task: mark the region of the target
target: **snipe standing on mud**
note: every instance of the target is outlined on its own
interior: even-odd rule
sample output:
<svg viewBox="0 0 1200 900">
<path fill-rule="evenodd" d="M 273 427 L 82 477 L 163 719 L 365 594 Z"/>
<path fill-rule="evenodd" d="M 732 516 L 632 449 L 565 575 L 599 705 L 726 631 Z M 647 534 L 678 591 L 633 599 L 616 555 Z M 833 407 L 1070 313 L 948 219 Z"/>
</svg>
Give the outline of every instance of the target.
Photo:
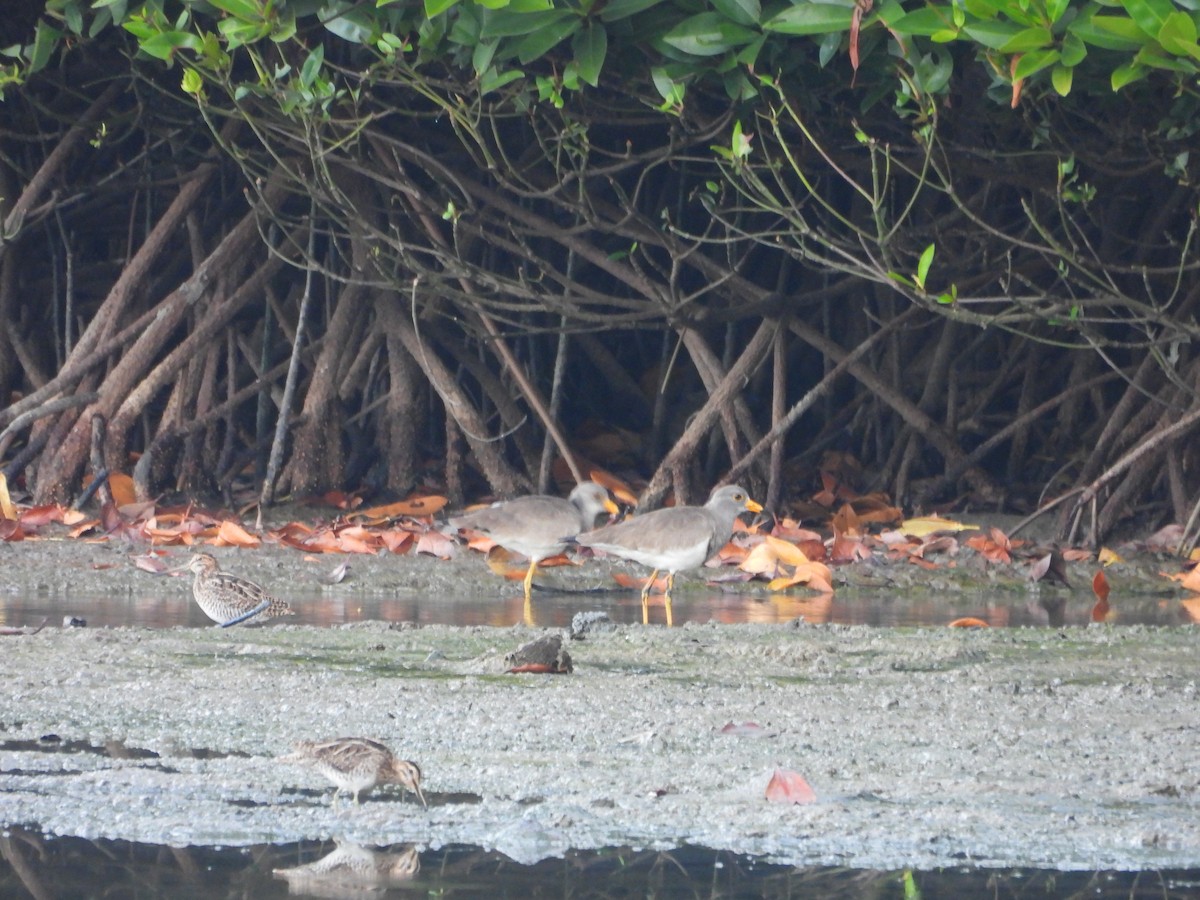
<svg viewBox="0 0 1200 900">
<path fill-rule="evenodd" d="M 286 601 L 276 599 L 257 584 L 232 574 L 221 572 L 217 560 L 209 554 L 197 553 L 191 557 L 186 564 L 175 571 L 186 569 L 196 574 L 192 587 L 194 599 L 207 616 L 225 628 L 252 619 L 258 621 L 280 616 L 295 614 Z"/>
<path fill-rule="evenodd" d="M 417 764 L 411 761 L 398 759 L 387 746 L 375 740 L 358 737 L 342 737 L 321 741 L 301 741 L 296 744 L 293 753 L 279 758 L 279 761 L 296 763 L 313 767 L 335 785 L 333 801 L 335 806 L 341 791 L 353 793 L 355 805 L 359 805 L 359 795 L 379 785 L 389 783 L 398 784 L 415 794 L 423 807 L 428 808 L 420 785 L 421 771 Z"/>
</svg>

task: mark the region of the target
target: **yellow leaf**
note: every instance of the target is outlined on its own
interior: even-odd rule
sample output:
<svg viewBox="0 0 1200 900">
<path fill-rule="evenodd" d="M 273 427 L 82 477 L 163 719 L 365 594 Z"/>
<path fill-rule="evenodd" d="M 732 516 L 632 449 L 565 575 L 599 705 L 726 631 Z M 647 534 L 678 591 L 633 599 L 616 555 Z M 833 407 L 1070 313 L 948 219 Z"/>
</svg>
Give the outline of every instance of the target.
<svg viewBox="0 0 1200 900">
<path fill-rule="evenodd" d="M 796 567 L 791 575 L 776 578 L 768 584 L 768 589 L 772 591 L 781 591 L 799 584 L 803 584 L 822 593 L 833 593 L 831 570 L 824 563 L 814 562 L 807 562 Z"/>
<path fill-rule="evenodd" d="M 1109 566 L 1115 563 L 1123 562 L 1123 559 L 1114 551 L 1106 547 L 1102 547 L 1098 554 L 1098 561 L 1104 566 Z"/>
<path fill-rule="evenodd" d="M 961 523 L 934 515 L 905 520 L 898 529 L 901 533 L 916 537 L 924 537 L 942 531 L 955 532 L 965 530 L 978 530 L 980 526 Z"/>
<path fill-rule="evenodd" d="M 0 517 L 15 521 L 17 517 L 16 511 L 9 494 L 6 476 L 0 472 Z"/>
<path fill-rule="evenodd" d="M 740 564 L 739 568 L 751 574 L 774 575 L 777 571 L 780 564 L 798 566 L 809 562 L 808 557 L 794 544 L 767 534 L 761 543 L 757 544 Z"/>
</svg>

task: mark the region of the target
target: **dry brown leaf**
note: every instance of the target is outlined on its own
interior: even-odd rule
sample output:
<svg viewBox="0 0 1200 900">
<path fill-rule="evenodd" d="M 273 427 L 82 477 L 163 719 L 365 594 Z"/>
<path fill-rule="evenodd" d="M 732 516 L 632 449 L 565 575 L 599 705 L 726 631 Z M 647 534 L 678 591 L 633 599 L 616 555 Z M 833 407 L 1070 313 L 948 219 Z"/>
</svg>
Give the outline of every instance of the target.
<svg viewBox="0 0 1200 900">
<path fill-rule="evenodd" d="M 1186 572 L 1179 573 L 1172 575 L 1161 573 L 1166 577 L 1179 582 L 1180 586 L 1193 593 L 1200 593 L 1200 566 L 1191 569 Z"/>
<path fill-rule="evenodd" d="M 113 472 L 108 475 L 107 481 L 114 503 L 118 508 L 138 502 L 133 480 L 129 475 L 121 472 Z"/>
<path fill-rule="evenodd" d="M 361 510 L 352 514 L 349 518 L 370 520 L 378 524 L 393 518 L 431 516 L 442 510 L 446 506 L 448 501 L 446 497 L 435 495 L 412 495 L 405 500 Z"/>
<path fill-rule="evenodd" d="M 457 546 L 454 541 L 439 532 L 433 530 L 429 530 L 420 535 L 416 543 L 415 552 L 436 556 L 443 559 L 451 559 L 455 554 Z"/>
<path fill-rule="evenodd" d="M 240 525 L 229 519 L 221 522 L 216 535 L 212 542 L 215 546 L 232 546 L 246 548 L 258 548 L 262 542 L 260 538 L 250 533 Z"/>
<path fill-rule="evenodd" d="M 605 469 L 593 465 L 588 471 L 588 476 L 591 480 L 607 489 L 616 499 L 620 504 L 631 507 L 636 507 L 638 503 L 637 495 L 628 483 Z"/>
<path fill-rule="evenodd" d="M 26 534 L 17 520 L 4 517 L 0 517 L 0 540 L 7 542 L 16 542 L 24 540 Z"/>
<path fill-rule="evenodd" d="M 808 804 L 816 802 L 816 794 L 804 778 L 797 772 L 776 768 L 766 788 L 765 797 L 770 802 L 800 804 Z"/>
<path fill-rule="evenodd" d="M 405 554 L 415 545 L 416 535 L 412 532 L 404 529 L 392 528 L 380 533 L 381 542 L 391 553 L 399 555 Z"/>
<path fill-rule="evenodd" d="M 832 518 L 831 525 L 835 532 L 840 532 L 847 535 L 862 535 L 861 521 L 851 505 L 847 503 L 842 506 Z"/>
<path fill-rule="evenodd" d="M 772 591 L 781 591 L 797 585 L 803 585 L 823 593 L 833 593 L 831 570 L 824 563 L 810 561 L 797 566 L 791 574 L 776 578 L 769 582 L 768 589 Z"/>
</svg>

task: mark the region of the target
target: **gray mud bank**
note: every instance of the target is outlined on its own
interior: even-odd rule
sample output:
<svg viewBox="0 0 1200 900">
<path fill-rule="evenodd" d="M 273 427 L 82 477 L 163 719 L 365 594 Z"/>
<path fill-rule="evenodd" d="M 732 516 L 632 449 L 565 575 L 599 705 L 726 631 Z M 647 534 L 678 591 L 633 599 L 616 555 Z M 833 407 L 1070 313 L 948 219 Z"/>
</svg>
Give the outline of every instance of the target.
<svg viewBox="0 0 1200 900">
<path fill-rule="evenodd" d="M 883 868 L 963 865 L 1138 869 L 1200 867 L 1200 736 L 1197 701 L 1200 661 L 1195 628 L 1110 628 L 984 630 L 749 625 L 621 626 L 569 643 L 573 675 L 504 674 L 504 655 L 542 632 L 525 628 L 403 627 L 369 623 L 328 629 L 284 625 L 227 629 L 58 629 L 0 640 L 0 824 L 37 826 L 50 833 L 182 845 L 243 845 L 336 837 L 363 845 L 475 843 L 527 863 L 575 848 L 696 844 L 794 863 Z M 320 775 L 274 760 L 296 740 L 340 735 L 376 736 L 422 766 L 429 810 L 386 790 L 334 810 Z M 763 793 L 776 767 L 800 772 L 818 798 L 806 806 L 767 802 Z M 59 742 L 27 744 L 52 733 Z"/>
</svg>

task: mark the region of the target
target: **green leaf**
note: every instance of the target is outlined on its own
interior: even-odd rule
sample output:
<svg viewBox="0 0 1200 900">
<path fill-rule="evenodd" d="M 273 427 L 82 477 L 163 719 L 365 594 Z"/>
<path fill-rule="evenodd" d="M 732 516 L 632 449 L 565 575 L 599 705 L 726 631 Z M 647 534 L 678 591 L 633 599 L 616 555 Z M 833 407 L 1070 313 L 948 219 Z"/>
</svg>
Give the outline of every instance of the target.
<svg viewBox="0 0 1200 900">
<path fill-rule="evenodd" d="M 1061 54 L 1056 48 L 1048 50 L 1036 50 L 1023 54 L 1012 71 L 1013 79 L 1020 79 L 1029 77 L 1041 70 L 1059 62 Z"/>
<path fill-rule="evenodd" d="M 482 26 L 480 32 L 480 39 L 499 37 L 523 37 L 532 36 L 539 30 L 552 27 L 569 18 L 579 21 L 572 12 L 564 9 L 558 9 L 536 12 L 522 13 L 506 9 L 485 12 L 482 18 Z"/>
<path fill-rule="evenodd" d="M 599 78 L 607 52 L 607 32 L 603 24 L 595 23 L 576 33 L 573 39 L 573 51 L 575 60 L 579 67 L 579 78 L 594 87 L 598 86 Z"/>
<path fill-rule="evenodd" d="M 715 12 L 707 12 L 689 17 L 678 24 L 661 38 L 665 43 L 685 53 L 695 56 L 714 56 L 749 43 L 758 37 L 758 33 L 728 21 Z"/>
<path fill-rule="evenodd" d="M 198 95 L 202 92 L 203 86 L 203 79 L 197 71 L 188 67 L 183 72 L 181 83 L 181 89 L 186 93 L 194 95 Z"/>
<path fill-rule="evenodd" d="M 1133 62 L 1120 66 L 1113 70 L 1111 77 L 1112 90 L 1117 91 L 1127 85 L 1144 77 L 1148 73 L 1145 67 Z"/>
<path fill-rule="evenodd" d="M 953 28 L 953 21 L 945 15 L 942 10 L 932 7 L 927 7 L 903 15 L 886 22 L 889 29 L 903 36 L 931 36 L 936 33 Z M 770 23 L 763 27 L 770 29 Z"/>
<path fill-rule="evenodd" d="M 1145 41 L 1145 37 L 1133 21 L 1123 16 L 1094 15 L 1089 17 L 1081 17 L 1068 26 L 1068 34 L 1076 36 L 1086 44 L 1104 49 L 1129 52 L 1140 48 Z"/>
<path fill-rule="evenodd" d="M 37 24 L 33 46 L 30 58 L 29 74 L 34 73 L 45 67 L 63 35 L 60 30 L 41 20 Z"/>
<path fill-rule="evenodd" d="M 1053 42 L 1053 36 L 1048 28 L 1039 26 L 1040 27 L 1027 28 L 1020 31 L 999 48 L 1003 53 L 1022 53 L 1050 46 Z"/>
<path fill-rule="evenodd" d="M 1087 56 L 1087 47 L 1079 37 L 1069 30 L 1063 37 L 1061 50 L 1062 54 L 1062 63 L 1070 68 L 1076 66 Z"/>
<path fill-rule="evenodd" d="M 918 262 L 917 270 L 913 280 L 923 291 L 925 289 L 926 279 L 935 254 L 935 244 L 930 244 L 923 252 Z"/>
<path fill-rule="evenodd" d="M 524 77 L 524 73 L 520 70 L 510 70 L 503 72 L 497 72 L 495 68 L 490 68 L 480 77 L 480 94 L 486 94 L 499 89 L 509 83 Z"/>
<path fill-rule="evenodd" d="M 1071 90 L 1073 79 L 1073 68 L 1059 64 L 1053 69 L 1051 75 L 1052 84 L 1056 92 L 1061 96 L 1068 96 Z"/>
<path fill-rule="evenodd" d="M 517 44 L 516 53 L 520 63 L 526 64 L 541 57 L 563 40 L 578 31 L 582 25 L 582 19 L 568 13 L 566 17 L 557 22 L 541 28 L 525 37 Z"/>
<path fill-rule="evenodd" d="M 163 60 L 169 60 L 177 50 L 182 49 L 200 50 L 200 40 L 196 35 L 183 32 L 171 31 L 157 34 L 139 44 L 141 50 L 151 56 Z"/>
<path fill-rule="evenodd" d="M 713 7 L 727 19 L 737 24 L 745 26 L 758 26 L 761 16 L 761 7 L 760 0 L 712 0 Z"/>
<path fill-rule="evenodd" d="M 237 18 L 244 20 L 263 21 L 263 12 L 259 5 L 251 0 L 207 0 L 214 6 Z"/>
<path fill-rule="evenodd" d="M 1200 59 L 1200 48 L 1197 44 L 1197 31 L 1196 24 L 1190 16 L 1180 11 L 1175 11 L 1168 16 L 1161 27 L 1157 37 L 1159 42 L 1167 52 L 1182 56 L 1191 56 Z"/>
<path fill-rule="evenodd" d="M 685 93 L 685 84 L 670 77 L 663 67 L 653 67 L 651 71 L 652 81 L 664 101 L 664 105 L 669 108 L 673 108 L 683 104 Z"/>
<path fill-rule="evenodd" d="M 424 0 L 424 6 L 425 14 L 428 18 L 432 18 L 444 12 L 457 4 L 460 0 Z"/>
<path fill-rule="evenodd" d="M 1175 9 L 1170 0 L 1121 0 L 1121 4 L 1145 34 L 1153 38 L 1157 37 L 1165 21 Z"/>
<path fill-rule="evenodd" d="M 978 43 L 990 49 L 999 50 L 1023 30 L 1014 23 L 998 20 L 991 20 L 967 24 L 962 30 Z"/>
<path fill-rule="evenodd" d="M 800 35 L 811 35 L 845 31 L 850 28 L 854 7 L 830 3 L 812 2 L 793 6 L 763 24 L 764 30 L 781 34 Z M 938 30 L 945 28 L 947 23 L 939 18 Z M 898 28 L 901 33 L 919 33 Z M 903 16 L 900 21 L 909 19 L 913 16 Z"/>
<path fill-rule="evenodd" d="M 321 70 L 324 58 L 324 44 L 318 44 L 315 48 L 307 57 L 300 70 L 300 83 L 306 88 L 311 87 Z"/>
<path fill-rule="evenodd" d="M 621 20 L 663 3 L 665 0 L 615 0 L 601 8 L 600 19 L 607 23 Z"/>
</svg>

